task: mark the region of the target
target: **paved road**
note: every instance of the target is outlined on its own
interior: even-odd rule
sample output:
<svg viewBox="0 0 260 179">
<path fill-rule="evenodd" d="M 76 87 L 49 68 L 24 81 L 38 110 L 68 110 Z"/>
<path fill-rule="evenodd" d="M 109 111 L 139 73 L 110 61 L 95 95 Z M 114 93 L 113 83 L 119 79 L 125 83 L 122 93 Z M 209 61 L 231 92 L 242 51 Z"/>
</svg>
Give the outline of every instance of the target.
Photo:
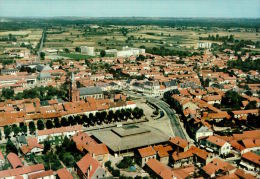
<svg viewBox="0 0 260 179">
<path fill-rule="evenodd" d="M 39 49 L 37 53 L 38 55 L 38 60 L 40 60 L 40 53 L 42 50 L 43 45 L 43 41 L 45 34 L 45 29 L 44 31 L 43 29 L 42 36 Z"/>
<path fill-rule="evenodd" d="M 186 136 L 181 125 L 174 112 L 169 106 L 166 102 L 163 101 L 158 98 L 151 97 L 147 97 L 137 93 L 135 93 L 128 91 L 123 91 L 126 93 L 130 95 L 146 99 L 147 100 L 151 103 L 155 104 L 157 106 L 165 112 L 170 120 L 175 136 L 178 136 L 182 138 L 187 140 Z"/>
<path fill-rule="evenodd" d="M 183 129 L 180 123 L 172 109 L 170 108 L 168 104 L 161 100 L 156 98 L 146 97 L 145 97 L 148 101 L 154 104 L 160 108 L 165 111 L 170 120 L 175 136 L 178 136 L 184 139 L 186 139 L 186 137 L 184 133 Z"/>
</svg>

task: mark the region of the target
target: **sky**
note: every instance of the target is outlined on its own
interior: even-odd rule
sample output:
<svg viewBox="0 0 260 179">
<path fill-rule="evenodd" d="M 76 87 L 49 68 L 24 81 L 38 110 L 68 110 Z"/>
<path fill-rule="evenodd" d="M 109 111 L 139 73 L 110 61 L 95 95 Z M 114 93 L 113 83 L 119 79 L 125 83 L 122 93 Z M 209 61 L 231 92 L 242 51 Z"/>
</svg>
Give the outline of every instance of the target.
<svg viewBox="0 0 260 179">
<path fill-rule="evenodd" d="M 60 17 L 64 16 L 85 17 L 201 17 L 206 18 L 210 17 L 219 18 L 260 18 L 260 0 L 0 0 L 0 17 Z"/>
</svg>

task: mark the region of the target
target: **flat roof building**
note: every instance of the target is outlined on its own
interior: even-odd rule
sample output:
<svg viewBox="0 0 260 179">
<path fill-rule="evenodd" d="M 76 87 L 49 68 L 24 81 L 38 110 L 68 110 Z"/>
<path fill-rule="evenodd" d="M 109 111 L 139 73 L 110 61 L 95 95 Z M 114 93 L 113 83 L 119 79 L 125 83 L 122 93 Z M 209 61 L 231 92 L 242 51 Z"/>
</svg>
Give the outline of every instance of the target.
<svg viewBox="0 0 260 179">
<path fill-rule="evenodd" d="M 169 139 L 169 137 L 163 132 L 158 129 L 153 128 L 144 124 L 140 125 L 137 124 L 133 125 L 129 125 L 121 127 L 116 127 L 111 129 L 95 131 L 92 132 L 93 138 L 107 145 L 112 154 L 118 155 L 116 154 L 131 152 L 136 149 L 139 148 L 155 144 L 166 143 Z"/>
</svg>

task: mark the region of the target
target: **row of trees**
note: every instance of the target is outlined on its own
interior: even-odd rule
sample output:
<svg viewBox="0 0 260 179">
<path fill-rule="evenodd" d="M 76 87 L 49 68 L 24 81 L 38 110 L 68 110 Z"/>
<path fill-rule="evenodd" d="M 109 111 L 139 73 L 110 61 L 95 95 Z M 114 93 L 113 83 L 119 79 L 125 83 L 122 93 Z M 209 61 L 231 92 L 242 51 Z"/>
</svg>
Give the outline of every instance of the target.
<svg viewBox="0 0 260 179">
<path fill-rule="evenodd" d="M 17 40 L 17 39 L 14 35 L 10 34 L 6 37 L 4 37 L 0 38 L 0 41 L 5 41 L 12 42 L 16 42 Z"/>
<path fill-rule="evenodd" d="M 208 37 L 199 37 L 199 40 L 207 40 L 216 41 L 229 42 L 233 42 L 234 40 L 234 35 L 226 36 L 219 36 L 219 34 L 214 35 L 216 36 L 212 35 L 208 35 Z"/>
<path fill-rule="evenodd" d="M 27 130 L 28 130 L 26 125 L 24 124 L 26 123 L 21 122 L 18 127 L 16 124 L 14 124 L 10 126 L 4 126 L 4 132 L 5 138 L 9 138 L 11 134 L 12 132 L 14 137 L 18 135 L 19 133 L 23 133 L 25 135 L 27 134 Z M 2 138 L 2 134 L 0 131 L 0 138 Z"/>
<path fill-rule="evenodd" d="M 87 127 L 89 126 L 100 125 L 104 123 L 109 124 L 113 122 L 127 121 L 129 119 L 140 119 L 143 115 L 143 110 L 139 108 L 134 108 L 136 109 L 123 109 L 115 111 L 115 112 L 111 110 L 108 112 L 104 111 L 100 112 L 98 112 L 94 115 L 93 113 L 90 113 L 89 116 L 85 115 L 79 116 L 81 115 L 73 116 L 69 116 L 68 118 L 62 117 L 60 121 L 58 118 L 56 118 L 47 120 L 45 126 L 42 120 L 38 120 L 37 123 L 37 129 L 42 130 L 46 127 L 47 129 L 63 127 L 77 125 L 77 124 L 86 126 Z"/>
<path fill-rule="evenodd" d="M 229 61 L 228 62 L 228 66 L 230 69 L 234 68 L 241 69 L 243 71 L 247 72 L 251 70 L 256 70 L 260 71 L 260 59 L 255 60 L 247 59 L 244 61 L 241 60 L 241 58 L 237 59 L 239 60 Z"/>
<path fill-rule="evenodd" d="M 184 57 L 191 56 L 194 54 L 190 52 L 186 50 L 187 51 L 177 50 L 173 50 L 162 46 L 159 48 L 155 47 L 151 48 L 147 48 L 146 50 L 148 54 L 149 53 L 162 56 L 175 56 Z"/>
<path fill-rule="evenodd" d="M 51 86 L 44 87 L 42 86 L 40 87 L 36 87 L 31 89 L 27 89 L 22 92 L 15 95 L 14 90 L 12 89 L 7 88 L 3 88 L 1 96 L 1 99 L 15 99 L 17 100 L 22 99 L 26 99 L 39 98 L 41 101 L 48 100 L 55 98 L 66 98 L 67 94 L 67 90 L 62 88 L 59 89 Z"/>
<path fill-rule="evenodd" d="M 94 115 L 93 113 L 90 113 L 89 116 L 85 115 L 69 116 L 68 118 L 62 117 L 60 121 L 60 118 L 48 119 L 45 124 L 42 119 L 37 120 L 36 126 L 33 121 L 29 122 L 29 130 L 30 134 L 34 134 L 36 130 L 36 129 L 41 130 L 55 128 L 78 125 L 76 124 L 87 126 L 93 126 L 97 124 L 99 125 L 103 123 L 109 124 L 113 122 L 127 121 L 129 119 L 140 119 L 144 114 L 142 109 L 138 108 L 134 108 L 133 110 L 131 109 L 123 109 L 115 111 L 115 112 L 111 110 L 108 112 L 104 111 L 100 112 L 98 112 Z M 18 127 L 16 124 L 14 124 L 10 126 L 4 126 L 4 130 L 5 138 L 10 138 L 11 133 L 13 133 L 14 138 L 15 137 L 20 133 L 24 134 L 22 135 L 27 135 L 28 129 L 27 125 L 24 124 L 26 123 L 21 122 Z M 1 137 L 1 132 L 0 134 L 0 139 Z"/>
</svg>

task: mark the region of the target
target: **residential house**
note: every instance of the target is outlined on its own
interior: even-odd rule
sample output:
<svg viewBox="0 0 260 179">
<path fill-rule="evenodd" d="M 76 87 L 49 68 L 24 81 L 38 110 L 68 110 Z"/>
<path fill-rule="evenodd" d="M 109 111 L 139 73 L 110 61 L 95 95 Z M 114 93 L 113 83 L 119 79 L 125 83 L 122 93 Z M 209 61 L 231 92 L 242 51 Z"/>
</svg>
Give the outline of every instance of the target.
<svg viewBox="0 0 260 179">
<path fill-rule="evenodd" d="M 229 143 L 222 139 L 216 136 L 210 136 L 205 139 L 200 140 L 200 144 L 201 144 L 207 148 L 205 149 L 211 152 L 217 153 L 219 155 L 226 155 L 230 153 L 231 149 L 231 145 Z"/>
<path fill-rule="evenodd" d="M 76 163 L 76 171 L 78 175 L 80 178 L 89 179 L 93 179 L 102 178 L 106 177 L 106 172 L 102 167 L 97 160 L 93 158 L 90 154 L 86 154 L 85 156 Z"/>
<path fill-rule="evenodd" d="M 184 152 L 179 152 L 175 151 L 172 155 L 172 159 L 170 163 L 173 165 L 173 168 L 177 168 L 190 165 L 193 163 L 193 153 L 189 150 L 188 150 Z"/>
<path fill-rule="evenodd" d="M 185 141 L 187 140 L 181 138 L 177 136 L 176 137 L 172 137 L 169 141 L 169 142 L 172 147 L 174 151 L 181 152 L 187 151 L 189 147 L 189 145 L 188 141 Z"/>
<path fill-rule="evenodd" d="M 202 170 L 204 173 L 204 177 L 207 178 L 214 178 L 222 176 L 227 174 L 231 174 L 235 172 L 236 171 L 236 167 L 233 166 L 227 162 L 219 158 L 215 158 L 209 163 L 203 167 L 202 166 Z"/>
<path fill-rule="evenodd" d="M 73 177 L 71 173 L 65 168 L 64 168 L 57 170 L 57 178 L 60 179 L 73 179 Z"/>
<path fill-rule="evenodd" d="M 152 158 L 156 159 L 156 152 L 153 148 L 152 146 L 148 146 L 148 147 L 138 149 L 138 154 L 139 154 L 137 158 L 140 159 L 139 162 L 139 164 L 142 166 L 140 167 L 144 167 L 148 160 Z"/>
<path fill-rule="evenodd" d="M 242 153 L 240 165 L 241 166 L 247 170 L 252 171 L 258 172 L 259 174 L 260 170 L 260 155 L 253 152 L 248 152 L 243 154 Z"/>
<path fill-rule="evenodd" d="M 43 171 L 31 174 L 28 176 L 28 179 L 56 179 L 55 174 L 54 176 L 54 172 L 53 170 L 49 170 L 47 171 Z"/>
<path fill-rule="evenodd" d="M 157 157 L 161 163 L 166 164 L 164 165 L 168 165 L 169 161 L 169 156 L 170 154 L 168 153 L 172 152 L 173 149 L 172 148 L 170 145 L 162 146 L 164 145 L 157 145 L 153 147 L 154 149 L 157 153 Z"/>
<path fill-rule="evenodd" d="M 27 139 L 27 144 L 20 147 L 21 150 L 24 155 L 29 155 L 35 153 L 33 154 L 39 153 L 43 151 L 44 147 L 43 145 L 38 143 L 37 138 L 36 138 L 31 137 Z"/>
<path fill-rule="evenodd" d="M 44 166 L 43 164 L 37 164 L 35 165 L 27 166 L 23 166 L 19 168 L 16 168 L 4 170 L 0 171 L 0 178 L 3 179 L 15 179 L 21 176 L 24 178 L 28 178 L 30 174 L 36 174 L 36 173 L 45 171 Z"/>
<path fill-rule="evenodd" d="M 38 131 L 36 136 L 39 143 L 43 143 L 45 141 L 43 140 L 48 140 L 53 143 L 59 143 L 66 135 L 69 138 L 74 135 L 78 132 L 82 130 L 82 126 L 80 125 L 77 125 L 73 126 L 63 127 L 57 128 L 42 130 L 40 130 Z"/>
<path fill-rule="evenodd" d="M 199 139 L 204 138 L 210 136 L 214 135 L 213 134 L 213 131 L 206 126 L 202 126 L 196 131 L 195 138 L 198 143 Z"/>
</svg>

